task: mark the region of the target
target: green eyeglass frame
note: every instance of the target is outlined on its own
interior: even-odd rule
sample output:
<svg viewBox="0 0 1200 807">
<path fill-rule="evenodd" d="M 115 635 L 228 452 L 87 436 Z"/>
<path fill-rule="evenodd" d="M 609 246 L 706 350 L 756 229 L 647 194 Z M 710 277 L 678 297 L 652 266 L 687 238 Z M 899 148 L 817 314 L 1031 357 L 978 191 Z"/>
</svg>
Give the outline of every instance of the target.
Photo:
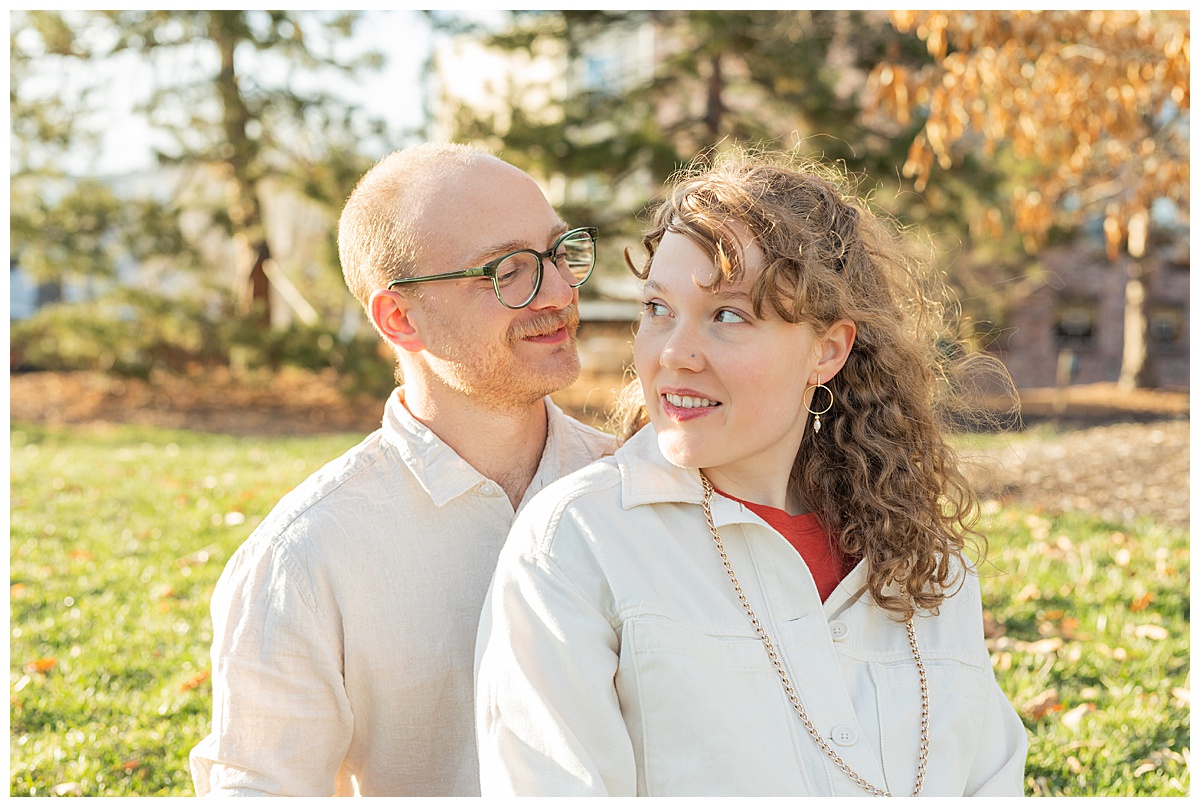
<svg viewBox="0 0 1200 807">
<path fill-rule="evenodd" d="M 486 277 L 491 279 L 497 299 L 507 308 L 518 309 L 528 306 L 538 294 L 543 278 L 545 260 L 551 259 L 571 288 L 578 288 L 589 278 L 595 264 L 595 247 L 598 231 L 596 227 L 583 227 L 570 230 L 558 237 L 550 248 L 543 252 L 527 249 L 510 252 L 482 266 L 444 273 L 396 279 L 388 283 L 389 291 L 398 285 L 467 278 Z M 508 290 L 509 298 L 519 289 L 516 300 L 506 300 L 503 289 Z M 575 249 L 558 254 L 564 244 Z M 501 267 L 507 264 L 511 271 L 502 272 Z M 531 270 L 533 274 L 531 282 L 527 276 Z M 532 262 L 522 256 L 533 257 Z"/>
</svg>

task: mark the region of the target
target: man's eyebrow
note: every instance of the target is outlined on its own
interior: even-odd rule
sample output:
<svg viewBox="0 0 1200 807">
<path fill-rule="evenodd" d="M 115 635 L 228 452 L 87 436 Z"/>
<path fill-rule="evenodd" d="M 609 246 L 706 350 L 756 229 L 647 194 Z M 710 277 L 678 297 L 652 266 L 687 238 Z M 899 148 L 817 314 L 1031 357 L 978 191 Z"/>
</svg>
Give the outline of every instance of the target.
<svg viewBox="0 0 1200 807">
<path fill-rule="evenodd" d="M 479 250 L 468 263 L 472 265 L 481 265 L 490 259 L 509 253 L 525 249 L 533 249 L 539 252 L 543 249 L 532 246 L 527 242 L 514 239 L 498 243 Z M 549 230 L 547 244 L 551 243 L 558 237 L 570 229 L 565 222 L 560 221 Z"/>
</svg>

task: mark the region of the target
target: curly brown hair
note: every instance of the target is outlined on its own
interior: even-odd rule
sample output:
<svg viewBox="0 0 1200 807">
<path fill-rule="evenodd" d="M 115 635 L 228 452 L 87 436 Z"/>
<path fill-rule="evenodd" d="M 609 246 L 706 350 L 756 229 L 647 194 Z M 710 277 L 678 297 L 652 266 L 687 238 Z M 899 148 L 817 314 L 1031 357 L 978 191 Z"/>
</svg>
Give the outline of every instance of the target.
<svg viewBox="0 0 1200 807">
<path fill-rule="evenodd" d="M 836 403 L 821 434 L 805 432 L 789 482 L 847 557 L 866 561 L 869 592 L 878 605 L 902 621 L 918 610 L 932 613 L 962 580 L 960 570 L 971 568 L 963 554 L 969 539 L 982 561 L 987 539 L 973 528 L 979 511 L 976 495 L 944 436 L 946 399 L 954 396 L 956 373 L 968 360 L 946 327 L 946 306 L 936 301 L 944 286 L 928 273 L 914 239 L 845 189 L 849 180 L 833 167 L 780 154 L 755 154 L 737 149 L 677 174 L 642 240 L 650 256 L 640 270 L 626 251 L 628 267 L 644 281 L 656 249 L 667 230 L 686 235 L 711 256 L 719 271 L 711 287 L 738 280 L 744 271 L 735 224 L 750 231 L 766 261 L 750 292 L 758 316 L 769 306 L 788 323 L 806 323 L 820 335 L 841 318 L 853 320 L 858 332 L 844 368 L 827 383 Z M 635 379 L 623 392 L 615 429 L 625 438 L 648 422 L 639 382 Z"/>
</svg>

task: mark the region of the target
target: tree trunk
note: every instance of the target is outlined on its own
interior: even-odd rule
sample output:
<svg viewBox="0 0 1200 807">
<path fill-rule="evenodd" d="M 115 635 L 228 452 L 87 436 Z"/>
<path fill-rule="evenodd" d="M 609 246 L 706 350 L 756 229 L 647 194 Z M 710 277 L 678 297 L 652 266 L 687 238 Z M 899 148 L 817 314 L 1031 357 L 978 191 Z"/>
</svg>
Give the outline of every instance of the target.
<svg viewBox="0 0 1200 807">
<path fill-rule="evenodd" d="M 723 95 L 724 86 L 720 54 L 714 54 L 710 59 L 711 69 L 708 86 L 707 101 L 705 120 L 709 141 L 714 142 L 720 133 L 720 129 L 724 114 Z"/>
<path fill-rule="evenodd" d="M 238 295 L 241 315 L 254 317 L 259 324 L 268 328 L 272 320 L 270 284 L 263 268 L 264 262 L 272 256 L 263 222 L 255 172 L 257 144 L 247 133 L 247 125 L 251 118 L 250 112 L 241 96 L 234 58 L 237 46 L 242 39 L 242 11 L 211 11 L 210 16 L 209 35 L 219 49 L 221 66 L 217 82 L 223 110 L 222 122 L 229 149 L 225 162 L 231 173 L 235 197 L 229 203 L 229 214 L 235 232 L 245 238 L 253 258 L 248 273 L 239 276 L 242 287 Z"/>
<path fill-rule="evenodd" d="M 1153 382 L 1151 375 L 1152 366 L 1147 349 L 1147 319 L 1145 309 L 1146 294 L 1144 272 L 1140 260 L 1130 264 L 1125 296 L 1124 341 L 1121 369 L 1117 387 L 1124 392 L 1151 386 Z"/>
</svg>

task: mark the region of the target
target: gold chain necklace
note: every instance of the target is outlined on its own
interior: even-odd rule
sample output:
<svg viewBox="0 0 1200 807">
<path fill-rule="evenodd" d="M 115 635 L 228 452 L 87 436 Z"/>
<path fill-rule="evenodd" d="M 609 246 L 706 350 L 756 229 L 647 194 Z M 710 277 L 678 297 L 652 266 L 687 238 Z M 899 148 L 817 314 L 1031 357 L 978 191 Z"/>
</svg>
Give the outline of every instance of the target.
<svg viewBox="0 0 1200 807">
<path fill-rule="evenodd" d="M 710 530 L 726 570 L 745 612 L 763 644 L 791 703 L 810 736 L 832 761 L 856 784 L 873 796 L 891 796 L 890 792 L 872 785 L 855 772 L 830 746 L 815 728 L 789 679 L 785 669 L 772 641 L 752 609 L 734 572 L 713 519 L 711 504 L 714 488 L 707 478 L 700 474 L 704 492 L 703 507 Z M 912 796 L 920 796 L 927 767 L 929 712 L 928 687 L 925 669 L 920 654 L 911 617 L 907 623 L 907 635 L 920 678 L 921 706 L 920 747 L 915 785 Z"/>
</svg>

